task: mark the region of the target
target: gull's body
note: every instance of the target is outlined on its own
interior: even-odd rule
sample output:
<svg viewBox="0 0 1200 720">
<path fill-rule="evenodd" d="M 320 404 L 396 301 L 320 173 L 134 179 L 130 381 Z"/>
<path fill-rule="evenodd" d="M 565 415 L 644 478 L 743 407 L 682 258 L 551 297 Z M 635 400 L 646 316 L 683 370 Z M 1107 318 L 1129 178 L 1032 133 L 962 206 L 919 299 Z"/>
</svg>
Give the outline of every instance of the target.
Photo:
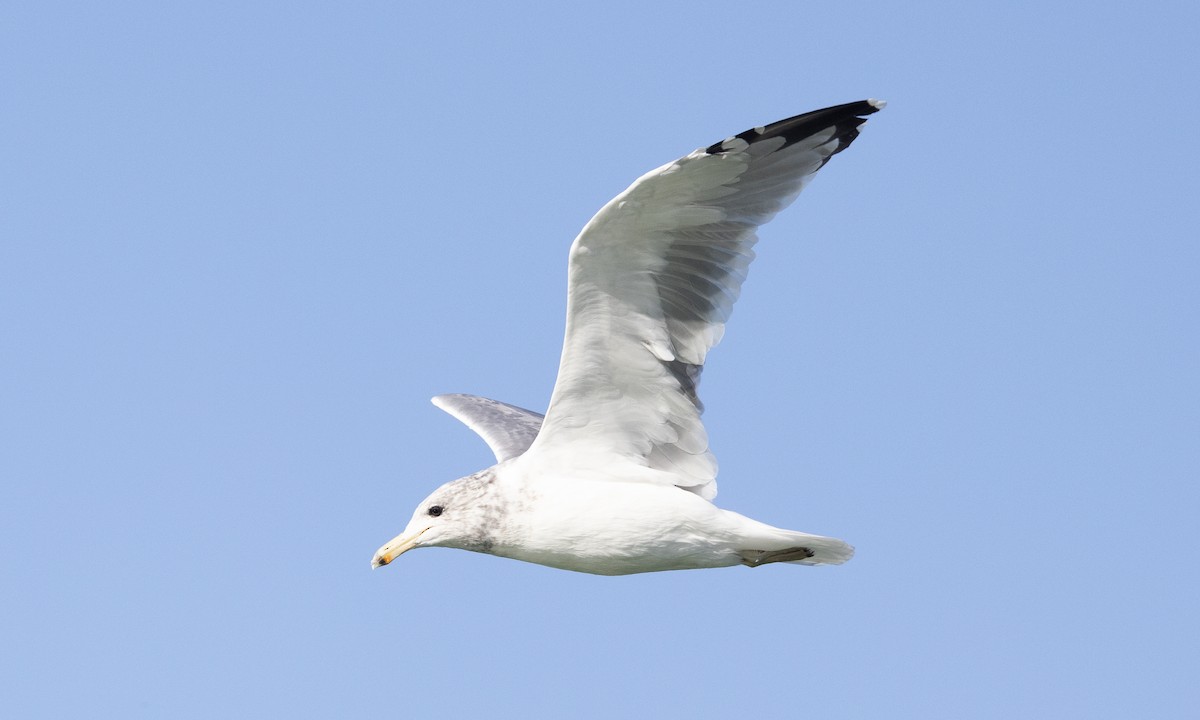
<svg viewBox="0 0 1200 720">
<path fill-rule="evenodd" d="M 764 563 L 837 564 L 849 559 L 854 549 L 840 540 L 772 527 L 714 506 L 716 466 L 701 419 L 696 387 L 707 353 L 719 340 L 752 258 L 757 228 L 792 201 L 819 168 L 856 138 L 864 116 L 883 107 L 879 101 L 861 101 L 801 115 L 729 138 L 648 173 L 609 203 L 589 222 L 571 247 L 566 335 L 557 379 L 546 416 L 488 399 L 464 395 L 439 396 L 433 401 L 479 433 L 496 454 L 498 465 L 442 486 L 419 505 L 405 532 L 378 550 L 372 564 L 385 565 L 401 553 L 420 546 L 456 547 L 571 570 L 607 575 Z"/>
</svg>

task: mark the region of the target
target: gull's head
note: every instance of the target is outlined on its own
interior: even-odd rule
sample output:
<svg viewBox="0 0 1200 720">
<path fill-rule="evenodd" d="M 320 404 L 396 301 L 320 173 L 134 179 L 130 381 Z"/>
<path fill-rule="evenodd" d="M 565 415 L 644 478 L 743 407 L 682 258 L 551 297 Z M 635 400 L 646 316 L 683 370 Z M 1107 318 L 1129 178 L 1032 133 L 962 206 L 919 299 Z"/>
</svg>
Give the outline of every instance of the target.
<svg viewBox="0 0 1200 720">
<path fill-rule="evenodd" d="M 403 532 L 378 549 L 372 560 L 372 568 L 389 564 L 400 555 L 415 548 L 434 546 L 454 547 L 468 549 L 487 549 L 491 543 L 487 526 L 483 522 L 484 511 L 492 507 L 486 500 L 495 474 L 484 471 L 443 485 L 419 504 Z"/>
</svg>

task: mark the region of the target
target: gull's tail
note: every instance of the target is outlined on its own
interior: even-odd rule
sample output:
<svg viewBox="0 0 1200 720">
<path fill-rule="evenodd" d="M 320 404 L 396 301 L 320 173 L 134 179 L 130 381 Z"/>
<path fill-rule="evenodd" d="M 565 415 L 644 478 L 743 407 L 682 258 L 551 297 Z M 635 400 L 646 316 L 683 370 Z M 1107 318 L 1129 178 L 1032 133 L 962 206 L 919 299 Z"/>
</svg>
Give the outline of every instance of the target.
<svg viewBox="0 0 1200 720">
<path fill-rule="evenodd" d="M 772 528 L 783 541 L 772 543 L 775 547 L 768 549 L 749 549 L 741 550 L 742 564 L 752 567 L 778 562 L 807 565 L 842 564 L 853 556 L 854 548 L 840 539 Z"/>
</svg>

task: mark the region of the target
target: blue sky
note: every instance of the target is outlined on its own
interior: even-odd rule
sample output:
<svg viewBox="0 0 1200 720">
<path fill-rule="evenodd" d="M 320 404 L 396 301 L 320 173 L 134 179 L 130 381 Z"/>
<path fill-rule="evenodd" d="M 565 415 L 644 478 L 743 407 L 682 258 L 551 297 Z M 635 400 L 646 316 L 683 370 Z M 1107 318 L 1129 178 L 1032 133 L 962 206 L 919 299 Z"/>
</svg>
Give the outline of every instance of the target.
<svg viewBox="0 0 1200 720">
<path fill-rule="evenodd" d="M 1200 705 L 1196 517 L 1200 507 L 1200 327 L 1195 3 L 870 3 L 634 3 L 28 3 L 0 11 L 0 432 L 0 541 L 4 542 L 0 711 L 7 717 L 567 717 L 1072 718 L 1183 717 Z M 750 279 L 701 387 L 712 444 L 722 464 L 720 504 L 775 524 L 846 538 L 859 551 L 839 568 L 766 567 L 599 578 L 456 551 L 423 549 L 373 573 L 368 561 L 434 486 L 490 464 L 488 448 L 426 401 L 439 392 L 475 392 L 542 410 L 553 383 L 562 331 L 567 246 L 592 213 L 646 170 L 734 133 L 806 110 L 867 97 L 891 103 L 763 233 Z"/>
</svg>

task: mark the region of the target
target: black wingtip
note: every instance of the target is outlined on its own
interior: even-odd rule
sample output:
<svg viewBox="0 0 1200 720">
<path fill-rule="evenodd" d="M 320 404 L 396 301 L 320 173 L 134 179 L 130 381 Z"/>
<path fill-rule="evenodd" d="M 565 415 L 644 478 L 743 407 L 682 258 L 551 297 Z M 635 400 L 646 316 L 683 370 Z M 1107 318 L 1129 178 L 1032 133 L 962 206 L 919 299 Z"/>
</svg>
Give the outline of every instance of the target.
<svg viewBox="0 0 1200 720">
<path fill-rule="evenodd" d="M 763 127 L 754 128 L 712 145 L 705 149 L 706 154 L 718 154 L 732 150 L 731 142 L 736 139 L 752 143 L 783 136 L 785 147 L 830 127 L 836 128 L 835 136 L 842 141 L 834 152 L 839 152 L 851 143 L 858 134 L 857 128 L 865 122 L 865 116 L 878 112 L 886 106 L 885 100 L 868 99 L 830 107 L 791 117 Z"/>
</svg>

